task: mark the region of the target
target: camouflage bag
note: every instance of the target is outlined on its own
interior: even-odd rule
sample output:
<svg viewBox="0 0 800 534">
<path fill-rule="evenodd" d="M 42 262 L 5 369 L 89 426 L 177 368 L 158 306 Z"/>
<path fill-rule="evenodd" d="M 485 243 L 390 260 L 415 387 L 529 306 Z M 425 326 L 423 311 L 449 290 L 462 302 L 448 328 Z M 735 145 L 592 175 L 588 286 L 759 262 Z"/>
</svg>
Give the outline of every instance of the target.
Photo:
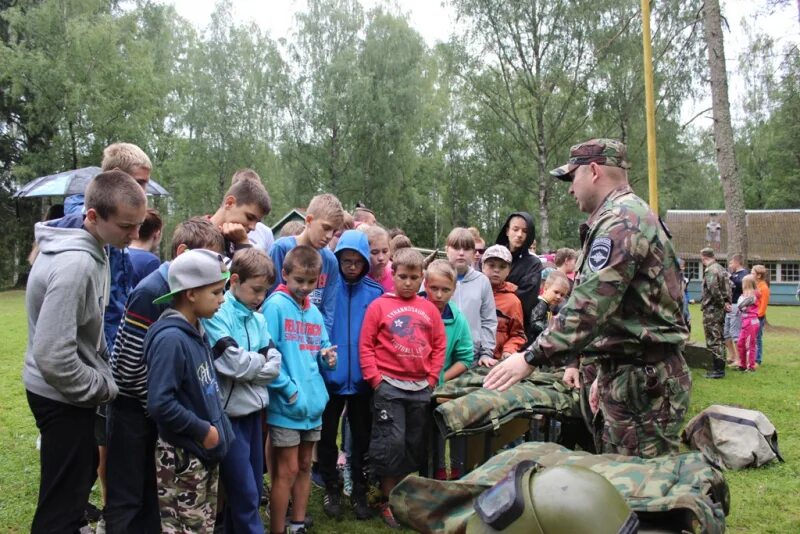
<svg viewBox="0 0 800 534">
<path fill-rule="evenodd" d="M 578 465 L 589 468 L 608 479 L 623 496 L 630 507 L 637 513 L 644 528 L 722 534 L 725 530 L 725 517 L 728 513 L 729 499 L 728 487 L 720 471 L 708 464 L 699 452 L 645 459 L 612 454 L 596 455 L 573 451 L 552 443 L 529 442 L 495 456 L 479 468 L 457 481 L 438 481 L 411 475 L 399 483 L 391 493 L 390 503 L 396 519 L 421 533 L 464 533 L 469 519 L 474 513 L 473 504 L 475 498 L 506 475 L 513 466 L 524 460 L 532 460 L 543 468 L 555 465 Z"/>
<path fill-rule="evenodd" d="M 503 423 L 522 415 L 540 414 L 577 419 L 581 419 L 580 392 L 568 386 L 561 381 L 563 370 L 554 373 L 536 372 L 504 392 L 493 391 L 483 388 L 483 380 L 490 369 L 482 367 L 476 367 L 441 385 L 433 393 L 432 397 L 441 403 L 434 412 L 434 421 L 444 437 L 483 432 L 489 430 L 497 430 Z"/>
</svg>

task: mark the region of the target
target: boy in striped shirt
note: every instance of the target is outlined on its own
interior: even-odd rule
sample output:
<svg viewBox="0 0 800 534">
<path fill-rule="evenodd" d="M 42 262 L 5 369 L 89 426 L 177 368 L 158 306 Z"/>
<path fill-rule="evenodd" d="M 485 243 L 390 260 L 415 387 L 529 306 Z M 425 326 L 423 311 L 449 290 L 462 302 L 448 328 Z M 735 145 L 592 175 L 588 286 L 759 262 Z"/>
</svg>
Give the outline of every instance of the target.
<svg viewBox="0 0 800 534">
<path fill-rule="evenodd" d="M 149 329 L 169 304 L 154 305 L 153 300 L 169 291 L 167 277 L 169 262 L 164 262 L 157 270 L 143 279 L 129 295 L 122 323 L 117 333 L 110 363 L 114 379 L 120 390 L 118 397 L 108 408 L 108 447 L 107 470 L 108 495 L 104 515 L 107 533 L 126 532 L 159 533 L 161 528 L 155 473 L 155 447 L 158 435 L 155 425 L 146 412 L 147 394 L 147 369 L 143 353 L 143 341 Z M 173 259 L 188 249 L 208 249 L 222 254 L 224 250 L 224 238 L 219 229 L 210 221 L 203 217 L 195 217 L 178 225 L 173 235 L 171 251 Z"/>
</svg>

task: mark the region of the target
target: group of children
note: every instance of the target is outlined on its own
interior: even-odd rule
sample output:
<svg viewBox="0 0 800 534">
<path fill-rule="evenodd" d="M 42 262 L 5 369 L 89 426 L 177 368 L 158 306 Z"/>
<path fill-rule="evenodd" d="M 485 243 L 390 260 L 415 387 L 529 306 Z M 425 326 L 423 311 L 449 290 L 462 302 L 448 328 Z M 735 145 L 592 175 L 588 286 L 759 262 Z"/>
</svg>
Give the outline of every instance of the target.
<svg viewBox="0 0 800 534">
<path fill-rule="evenodd" d="M 77 327 L 78 348 L 71 369 L 49 369 L 38 345 L 54 340 L 35 329 L 46 317 L 34 314 L 28 361 L 49 382 L 55 373 L 83 372 L 86 384 L 68 396 L 75 409 L 86 410 L 112 400 L 108 415 L 107 501 L 104 515 L 107 532 L 211 532 L 217 522 L 220 503 L 226 532 L 265 532 L 259 512 L 265 471 L 270 472 L 270 532 L 305 532 L 314 448 L 325 485 L 324 511 L 332 517 L 342 517 L 341 488 L 337 467 L 339 426 L 343 414 L 349 425 L 353 512 L 359 520 L 373 517 L 367 502 L 367 460 L 383 494 L 382 518 L 389 526 L 398 527 L 386 500 L 397 481 L 426 465 L 432 390 L 476 365 L 488 367 L 521 349 L 545 328 L 549 316 L 569 292 L 570 280 L 557 270 L 550 273 L 531 316 L 526 318 L 514 285 L 507 281 L 513 256 L 503 244 L 489 247 L 475 263 L 475 237 L 465 228 L 455 228 L 447 238 L 447 260 L 427 261 L 418 251 L 403 244 L 391 248 L 388 233 L 371 219 L 356 229 L 340 232 L 346 215 L 337 197 L 326 193 L 311 199 L 301 233 L 276 240 L 267 253 L 253 246 L 248 235 L 269 211 L 269 198 L 258 176 L 238 173 L 216 213 L 179 223 L 170 244 L 173 258 L 143 278 L 129 295 L 107 370 L 102 361 L 102 313 L 87 306 Z M 36 227 L 44 260 L 36 259 L 29 288 L 29 309 L 43 306 L 41 294 L 60 289 L 44 287 L 54 254 L 48 247 L 51 239 L 83 239 L 86 254 L 77 268 L 95 273 L 92 287 L 82 289 L 81 302 L 103 303 L 103 244 L 126 247 L 144 218 L 144 196 L 129 175 L 99 175 L 87 191 L 83 234 L 50 237 L 51 226 Z M 42 489 L 63 490 L 68 478 L 45 482 L 55 435 L 44 430 L 47 406 L 36 406 L 36 381 L 26 381 L 30 402 L 43 436 Z M 450 474 L 445 469 L 443 440 L 439 439 L 436 478 L 459 478 L 463 468 L 463 444 L 451 442 Z M 87 497 L 92 478 L 83 472 L 79 493 Z M 34 531 L 52 531 L 46 524 L 34 521 Z M 40 509 L 49 496 L 40 494 Z"/>
</svg>

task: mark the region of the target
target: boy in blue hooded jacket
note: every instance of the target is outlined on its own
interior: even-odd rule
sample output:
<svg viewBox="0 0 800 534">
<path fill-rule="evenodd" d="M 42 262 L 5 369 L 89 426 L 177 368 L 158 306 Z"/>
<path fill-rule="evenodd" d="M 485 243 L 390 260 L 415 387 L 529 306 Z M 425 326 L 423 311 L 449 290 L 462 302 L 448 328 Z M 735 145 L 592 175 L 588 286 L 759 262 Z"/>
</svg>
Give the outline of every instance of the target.
<svg viewBox="0 0 800 534">
<path fill-rule="evenodd" d="M 200 319 L 213 317 L 223 301 L 225 280 L 230 275 L 221 254 L 199 248 L 184 253 L 170 263 L 168 274 L 170 292 L 155 300 L 156 305 L 173 300 L 172 308 L 167 309 L 149 330 L 144 341 L 144 354 L 148 366 L 147 387 L 147 409 L 157 426 L 159 437 L 156 447 L 156 472 L 162 532 L 212 532 L 215 523 L 218 481 L 218 464 L 227 453 L 233 434 L 230 422 L 224 412 L 211 350 Z"/>
<path fill-rule="evenodd" d="M 263 485 L 264 461 L 264 441 L 262 427 L 262 414 L 268 403 L 267 385 L 279 375 L 281 356 L 268 333 L 265 318 L 258 310 L 275 278 L 274 266 L 268 256 L 260 249 L 246 248 L 235 253 L 231 264 L 230 289 L 225 296 L 225 301 L 213 317 L 202 322 L 213 348 L 215 369 L 218 375 L 225 411 L 231 421 L 235 437 L 221 465 L 220 476 L 226 493 L 226 503 L 223 512 L 226 532 L 241 534 L 264 534 L 264 528 L 259 512 L 259 506 Z"/>
<path fill-rule="evenodd" d="M 339 266 L 340 274 L 331 342 L 338 347 L 339 366 L 333 370 L 323 369 L 322 373 L 330 398 L 322 417 L 322 431 L 318 451 L 319 465 L 326 489 L 322 506 L 327 515 L 337 518 L 341 517 L 341 490 L 336 466 L 338 449 L 336 443 L 340 418 L 346 405 L 346 413 L 353 439 L 351 454 L 353 481 L 352 505 L 357 519 L 369 519 L 372 515 L 367 503 L 367 483 L 363 470 L 363 461 L 369 444 L 371 421 L 372 389 L 363 379 L 360 364 L 358 347 L 362 324 L 367 307 L 383 293 L 382 286 L 367 276 L 370 270 L 370 247 L 366 234 L 357 230 L 348 230 L 342 234 L 335 251 Z"/>
<path fill-rule="evenodd" d="M 311 466 L 314 443 L 320 440 L 322 415 L 329 397 L 319 369 L 323 367 L 332 368 L 336 367 L 336 346 L 331 346 L 322 315 L 308 297 L 316 288 L 322 268 L 322 257 L 312 246 L 299 245 L 287 253 L 282 265 L 282 279 L 286 282 L 278 287 L 267 300 L 264 309 L 268 330 L 282 356 L 280 375 L 269 385 L 270 401 L 267 418 L 271 447 L 270 470 L 272 485 L 270 499 L 271 531 L 283 533 L 290 494 L 293 499 L 292 513 L 289 527 L 290 533 L 305 532 L 305 517 L 311 486 Z"/>
</svg>

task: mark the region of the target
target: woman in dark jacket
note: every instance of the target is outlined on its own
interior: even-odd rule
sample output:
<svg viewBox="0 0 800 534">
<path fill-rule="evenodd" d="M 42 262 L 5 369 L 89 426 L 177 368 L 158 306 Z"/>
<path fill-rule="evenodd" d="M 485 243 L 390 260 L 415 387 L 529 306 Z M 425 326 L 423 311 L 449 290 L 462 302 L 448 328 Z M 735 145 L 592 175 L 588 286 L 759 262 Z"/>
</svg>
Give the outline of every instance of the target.
<svg viewBox="0 0 800 534">
<path fill-rule="evenodd" d="M 528 251 L 535 238 L 535 228 L 533 220 L 529 213 L 521 211 L 509 215 L 496 240 L 496 244 L 502 245 L 508 248 L 512 255 L 511 269 L 507 281 L 517 285 L 516 294 L 522 304 L 526 335 L 530 333 L 530 314 L 537 302 L 541 280 L 542 264 L 538 257 Z M 534 341 L 529 338 L 530 342 Z"/>
</svg>

